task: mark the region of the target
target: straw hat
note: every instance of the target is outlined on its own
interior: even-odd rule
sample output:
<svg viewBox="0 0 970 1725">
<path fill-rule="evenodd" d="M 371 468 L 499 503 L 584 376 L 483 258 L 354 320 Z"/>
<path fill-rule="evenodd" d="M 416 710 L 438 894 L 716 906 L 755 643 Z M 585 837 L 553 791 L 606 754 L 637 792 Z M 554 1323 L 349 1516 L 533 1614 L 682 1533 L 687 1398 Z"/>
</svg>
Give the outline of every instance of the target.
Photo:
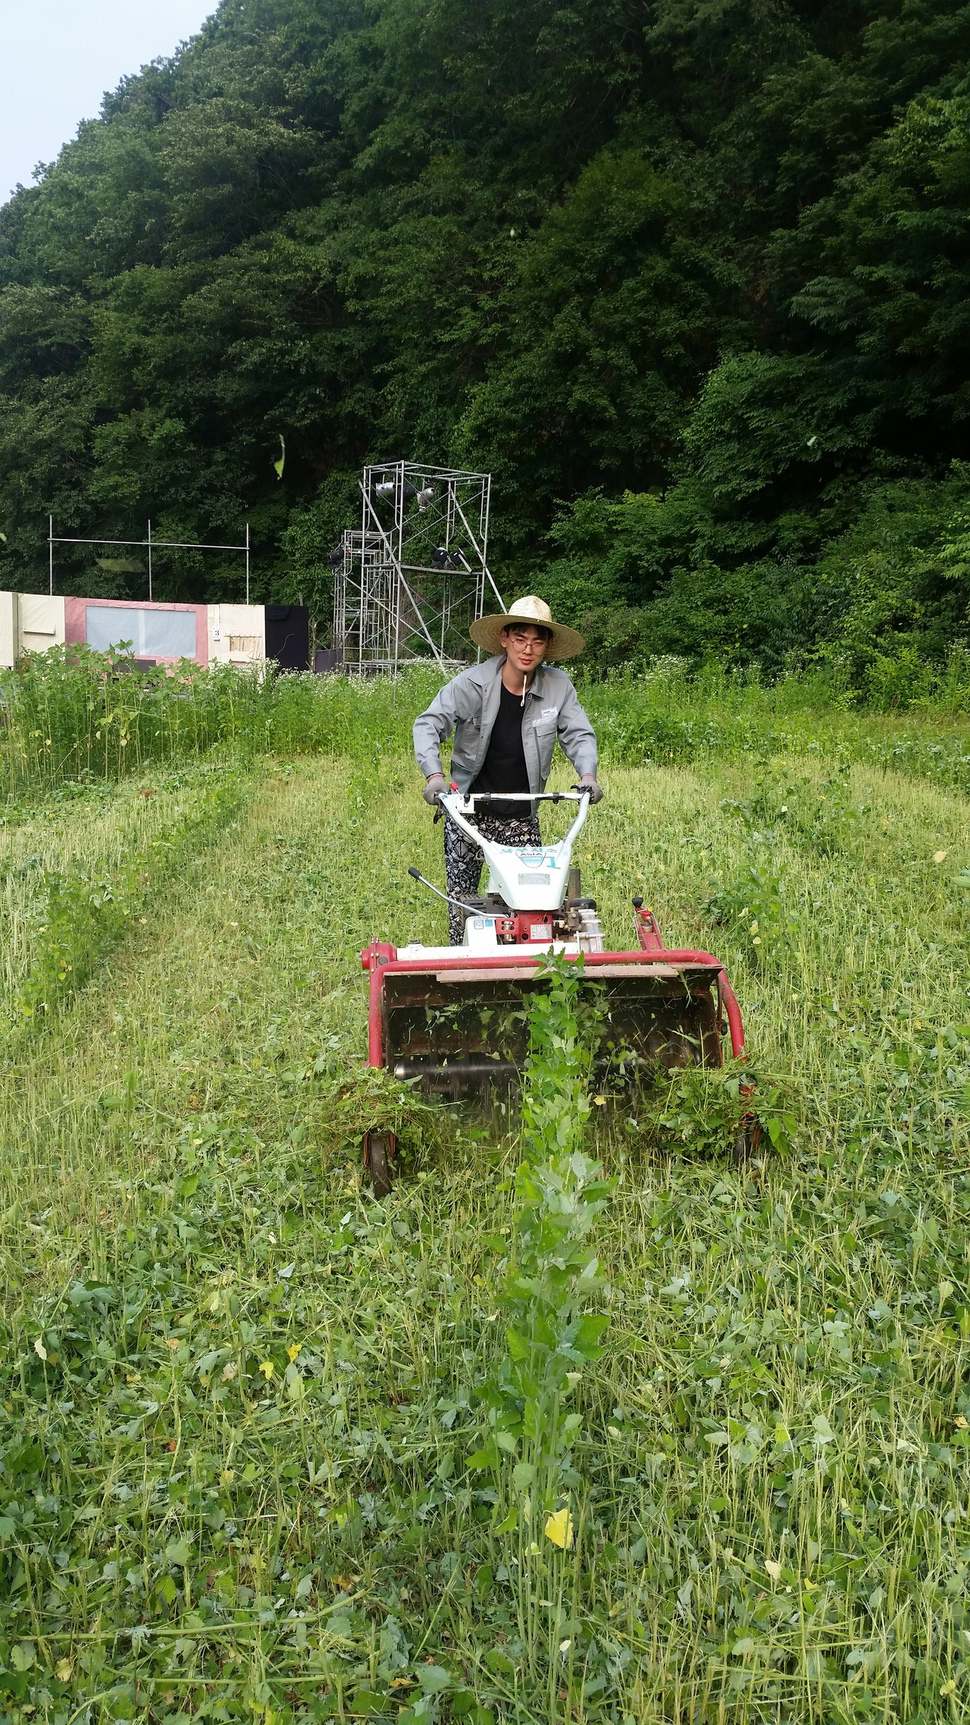
<svg viewBox="0 0 970 1725">
<path fill-rule="evenodd" d="M 555 623 L 548 605 L 536 595 L 529 595 L 514 602 L 508 614 L 490 614 L 475 620 L 470 627 L 471 639 L 491 654 L 502 653 L 501 631 L 516 624 L 525 624 L 548 629 L 551 636 L 548 651 L 550 657 L 563 660 L 577 656 L 585 647 L 585 638 L 571 627 Z"/>
</svg>

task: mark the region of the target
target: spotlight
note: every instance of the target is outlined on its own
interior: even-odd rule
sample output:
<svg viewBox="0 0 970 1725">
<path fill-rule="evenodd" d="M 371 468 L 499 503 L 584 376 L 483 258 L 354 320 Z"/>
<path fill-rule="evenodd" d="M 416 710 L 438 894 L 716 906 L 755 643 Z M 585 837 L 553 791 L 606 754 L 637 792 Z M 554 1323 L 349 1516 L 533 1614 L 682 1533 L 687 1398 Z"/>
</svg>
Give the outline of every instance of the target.
<svg viewBox="0 0 970 1725">
<path fill-rule="evenodd" d="M 446 547 L 440 546 L 434 549 L 431 554 L 431 563 L 433 567 L 440 569 L 447 569 L 451 567 L 451 559 L 449 551 Z"/>
<path fill-rule="evenodd" d="M 386 480 L 377 483 L 375 486 L 375 493 L 380 499 L 388 500 L 393 497 L 396 487 L 394 480 Z"/>
<path fill-rule="evenodd" d="M 329 555 L 329 564 L 331 569 L 335 571 L 342 567 L 344 558 L 343 550 L 342 546 L 338 546 L 333 549 Z"/>
<path fill-rule="evenodd" d="M 416 498 L 419 510 L 423 512 L 431 503 L 435 495 L 435 487 L 428 485 L 417 491 Z"/>
</svg>

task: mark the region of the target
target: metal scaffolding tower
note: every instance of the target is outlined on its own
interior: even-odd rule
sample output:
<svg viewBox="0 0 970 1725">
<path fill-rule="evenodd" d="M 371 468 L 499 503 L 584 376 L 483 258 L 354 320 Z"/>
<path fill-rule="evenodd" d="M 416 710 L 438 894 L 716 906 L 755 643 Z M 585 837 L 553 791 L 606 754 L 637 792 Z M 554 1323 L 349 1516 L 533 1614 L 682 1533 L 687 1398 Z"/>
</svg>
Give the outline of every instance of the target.
<svg viewBox="0 0 970 1725">
<path fill-rule="evenodd" d="M 395 672 L 405 663 L 433 658 L 443 670 L 452 668 L 469 655 L 468 625 L 494 603 L 501 612 L 506 608 L 486 563 L 491 475 L 401 462 L 366 465 L 361 482 L 362 514 L 360 530 L 346 530 L 334 559 L 334 644 L 347 671 L 359 673 Z"/>
</svg>

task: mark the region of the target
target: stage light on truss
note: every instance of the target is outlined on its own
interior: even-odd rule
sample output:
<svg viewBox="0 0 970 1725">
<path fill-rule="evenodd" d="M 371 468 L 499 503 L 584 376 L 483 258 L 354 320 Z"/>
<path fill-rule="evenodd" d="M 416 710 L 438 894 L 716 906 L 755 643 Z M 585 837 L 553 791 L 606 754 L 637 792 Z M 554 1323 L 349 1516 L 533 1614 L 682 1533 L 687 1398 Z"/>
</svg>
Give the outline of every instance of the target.
<svg viewBox="0 0 970 1725">
<path fill-rule="evenodd" d="M 344 557 L 343 546 L 337 546 L 329 553 L 329 565 L 331 569 L 335 571 L 343 567 Z"/>
<path fill-rule="evenodd" d="M 432 566 L 441 570 L 465 572 L 470 571 L 470 567 L 463 553 L 458 549 L 439 546 L 432 551 L 430 561 Z"/>
<path fill-rule="evenodd" d="M 424 512 L 436 494 L 435 487 L 428 485 L 419 489 L 413 481 L 405 479 L 401 485 L 401 494 L 405 500 L 416 499 L 420 510 Z M 376 497 L 384 503 L 393 500 L 398 488 L 398 482 L 392 479 L 385 479 L 375 483 L 374 489 Z"/>
</svg>

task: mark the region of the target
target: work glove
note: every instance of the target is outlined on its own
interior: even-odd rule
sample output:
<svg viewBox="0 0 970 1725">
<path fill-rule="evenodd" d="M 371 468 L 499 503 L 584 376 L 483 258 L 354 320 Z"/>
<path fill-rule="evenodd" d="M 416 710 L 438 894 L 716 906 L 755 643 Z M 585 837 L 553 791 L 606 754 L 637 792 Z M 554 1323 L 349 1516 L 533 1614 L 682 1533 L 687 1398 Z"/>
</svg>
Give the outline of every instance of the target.
<svg viewBox="0 0 970 1725">
<path fill-rule="evenodd" d="M 590 789 L 590 803 L 595 806 L 603 797 L 604 793 L 594 774 L 588 773 L 581 776 L 580 781 L 580 787 Z"/>
<path fill-rule="evenodd" d="M 422 794 L 426 802 L 433 807 L 436 803 L 438 796 L 445 791 L 447 787 L 444 775 L 439 772 L 431 775 L 425 783 Z"/>
</svg>

